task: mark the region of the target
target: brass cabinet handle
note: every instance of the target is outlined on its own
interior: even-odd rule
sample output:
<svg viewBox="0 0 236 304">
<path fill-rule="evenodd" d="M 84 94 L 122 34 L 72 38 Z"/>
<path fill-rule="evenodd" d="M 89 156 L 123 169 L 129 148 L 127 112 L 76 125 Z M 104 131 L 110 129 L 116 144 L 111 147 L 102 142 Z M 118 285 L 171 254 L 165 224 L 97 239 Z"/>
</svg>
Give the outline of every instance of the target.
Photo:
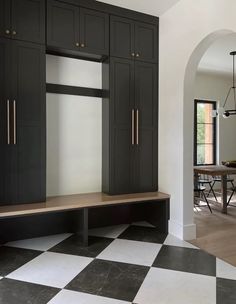
<svg viewBox="0 0 236 304">
<path fill-rule="evenodd" d="M 14 29 L 12 32 L 13 35 L 16 35 L 17 33 Z"/>
<path fill-rule="evenodd" d="M 136 110 L 132 109 L 132 132 L 131 130 L 132 134 L 132 139 L 131 142 L 133 146 L 135 143 L 135 111 Z"/>
<path fill-rule="evenodd" d="M 78 47 L 80 46 L 80 45 L 77 41 L 75 45 Z"/>
<path fill-rule="evenodd" d="M 139 58 L 140 56 L 139 52 L 138 54 L 137 52 L 136 57 Z"/>
<path fill-rule="evenodd" d="M 136 145 L 139 145 L 139 111 L 137 108 L 136 113 Z"/>
<path fill-rule="evenodd" d="M 135 57 L 135 53 L 131 53 L 131 56 L 134 57 Z"/>
<path fill-rule="evenodd" d="M 84 48 L 85 46 L 85 44 L 83 43 L 81 43 L 81 48 Z"/>
<path fill-rule="evenodd" d="M 10 145 L 10 102 L 11 101 L 7 100 L 7 144 Z"/>
<path fill-rule="evenodd" d="M 17 142 L 16 136 L 17 138 L 16 131 L 16 102 L 14 99 L 13 104 L 13 114 L 14 128 L 13 141 L 14 146 L 15 144 L 16 146 Z"/>
<path fill-rule="evenodd" d="M 10 30 L 6 29 L 5 33 L 8 35 L 10 34 Z"/>
</svg>

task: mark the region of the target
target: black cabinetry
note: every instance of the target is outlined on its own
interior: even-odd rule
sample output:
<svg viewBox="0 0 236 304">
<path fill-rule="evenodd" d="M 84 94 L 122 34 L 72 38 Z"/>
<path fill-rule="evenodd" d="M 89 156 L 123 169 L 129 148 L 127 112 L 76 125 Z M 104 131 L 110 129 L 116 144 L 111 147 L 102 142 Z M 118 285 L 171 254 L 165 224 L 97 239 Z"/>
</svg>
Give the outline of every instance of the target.
<svg viewBox="0 0 236 304">
<path fill-rule="evenodd" d="M 130 19 L 115 16 L 111 16 L 110 25 L 110 50 L 111 56 L 120 57 L 130 59 L 135 59 L 140 61 L 153 62 L 157 62 L 157 36 L 158 38 L 157 29 L 157 25 L 150 24 L 142 22 L 136 22 Z"/>
<path fill-rule="evenodd" d="M 103 150 L 103 191 L 112 194 L 153 191 L 157 190 L 157 139 L 158 133 L 157 118 L 157 66 L 153 64 L 118 58 L 110 58 L 110 61 L 103 64 L 104 85 L 109 82 L 110 84 L 110 97 L 104 98 L 103 111 L 103 139 L 104 143 Z"/>
<path fill-rule="evenodd" d="M 1 115 L 0 121 L 2 125 L 1 144 L 1 157 L 0 159 L 2 171 L 1 172 L 4 177 L 1 181 L 0 203 L 22 203 L 43 201 L 46 197 L 45 190 L 45 114 L 45 47 L 37 44 L 1 39 L 0 41 L 1 55 L 0 59 L 4 67 L 1 71 L 1 79 L 5 85 L 1 87 L 0 99 Z"/>
<path fill-rule="evenodd" d="M 38 43 L 45 43 L 45 0 L 0 0 L 0 36 L 12 39 L 27 41 Z"/>
<path fill-rule="evenodd" d="M 52 1 L 48 1 L 47 18 L 48 25 L 47 30 L 47 44 L 49 49 L 53 47 L 59 49 L 64 49 L 88 53 L 100 55 L 108 55 L 109 51 L 109 15 L 104 13 L 89 9 L 79 7 L 51 0 Z"/>
</svg>

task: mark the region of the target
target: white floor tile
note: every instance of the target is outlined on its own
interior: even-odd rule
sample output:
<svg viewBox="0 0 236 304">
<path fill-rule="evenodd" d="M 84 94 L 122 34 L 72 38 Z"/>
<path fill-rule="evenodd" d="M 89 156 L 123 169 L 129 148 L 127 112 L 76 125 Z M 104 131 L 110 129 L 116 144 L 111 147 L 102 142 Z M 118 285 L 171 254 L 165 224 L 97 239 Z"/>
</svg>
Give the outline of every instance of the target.
<svg viewBox="0 0 236 304">
<path fill-rule="evenodd" d="M 102 297 L 88 294 L 77 292 L 65 290 L 63 290 L 57 294 L 52 300 L 47 303 L 50 304 L 66 304 L 64 303 L 73 304 L 121 304 L 129 304 L 129 302 L 121 301 L 119 300 Z"/>
<path fill-rule="evenodd" d="M 216 268 L 216 273 L 217 277 L 222 278 L 236 280 L 236 267 L 233 266 L 219 259 L 217 259 Z"/>
<path fill-rule="evenodd" d="M 199 249 L 199 248 L 185 241 L 179 239 L 174 236 L 169 234 L 166 239 L 164 243 L 166 245 L 175 246 L 184 247 L 188 248 Z"/>
<path fill-rule="evenodd" d="M 108 227 L 93 229 L 89 230 L 89 235 L 101 237 L 114 238 L 116 238 L 124 231 L 130 226 L 128 225 L 117 225 Z"/>
<path fill-rule="evenodd" d="M 132 223 L 132 225 L 139 226 L 147 227 L 151 227 L 154 228 L 155 226 L 145 221 L 138 221 L 140 222 L 136 222 Z"/>
<path fill-rule="evenodd" d="M 63 254 L 49 252 L 45 252 L 34 259 L 8 275 L 7 277 L 13 279 L 50 286 L 54 287 L 63 288 L 78 274 L 94 259 L 89 258 Z"/>
<path fill-rule="evenodd" d="M 151 243 L 126 240 L 120 239 L 115 239 L 97 258 L 113 261 L 128 263 L 147 266 L 151 266 L 160 250 L 162 245 L 160 244 L 155 244 Z"/>
<path fill-rule="evenodd" d="M 6 244 L 7 246 L 23 248 L 28 249 L 44 251 L 48 250 L 59 243 L 72 235 L 73 234 L 66 233 L 68 234 L 61 234 L 49 236 L 42 237 L 38 238 L 28 239 L 18 241 L 10 242 Z"/>
<path fill-rule="evenodd" d="M 188 273 L 156 268 L 151 268 L 145 280 L 133 302 L 140 304 L 158 304 L 156 303 L 165 304 L 216 304 L 216 278 L 207 276 Z"/>
</svg>

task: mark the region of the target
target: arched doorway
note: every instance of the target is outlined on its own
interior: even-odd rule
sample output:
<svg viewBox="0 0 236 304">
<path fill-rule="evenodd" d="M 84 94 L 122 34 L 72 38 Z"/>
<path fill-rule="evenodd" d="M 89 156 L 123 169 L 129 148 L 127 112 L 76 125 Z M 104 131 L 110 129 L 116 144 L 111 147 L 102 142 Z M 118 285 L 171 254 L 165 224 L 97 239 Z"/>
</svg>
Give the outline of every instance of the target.
<svg viewBox="0 0 236 304">
<path fill-rule="evenodd" d="M 204 39 L 200 42 L 193 52 L 189 59 L 185 72 L 184 84 L 183 123 L 183 152 L 184 156 L 183 175 L 183 205 L 184 203 L 183 212 L 184 212 L 183 216 L 185 222 L 193 223 L 193 207 L 191 203 L 193 199 L 193 195 L 192 191 L 193 187 L 193 134 L 194 126 L 193 122 L 194 112 L 194 84 L 198 66 L 200 61 L 204 54 L 211 45 L 217 40 L 227 35 L 234 33 L 233 31 L 227 30 L 219 30 L 209 35 Z"/>
</svg>

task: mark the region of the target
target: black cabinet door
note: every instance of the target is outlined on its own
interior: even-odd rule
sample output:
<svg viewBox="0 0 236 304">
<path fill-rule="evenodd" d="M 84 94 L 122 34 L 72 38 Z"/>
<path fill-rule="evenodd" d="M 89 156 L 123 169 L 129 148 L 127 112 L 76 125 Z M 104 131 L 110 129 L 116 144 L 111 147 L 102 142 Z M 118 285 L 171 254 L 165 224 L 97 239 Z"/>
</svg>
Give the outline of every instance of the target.
<svg viewBox="0 0 236 304">
<path fill-rule="evenodd" d="M 27 41 L 45 44 L 45 0 L 12 0 L 12 20 L 11 35 L 14 39 Z"/>
<path fill-rule="evenodd" d="M 154 25 L 143 23 L 136 23 L 135 28 L 135 48 L 136 60 L 138 60 L 150 62 L 157 62 L 158 55 L 157 46 L 157 27 Z"/>
<path fill-rule="evenodd" d="M 80 11 L 80 50 L 89 53 L 104 55 L 109 55 L 109 18 L 108 14 L 103 13 L 88 9 L 81 8 Z"/>
<path fill-rule="evenodd" d="M 110 162 L 111 166 L 111 178 L 112 182 L 111 187 L 111 194 L 131 193 L 133 189 L 133 152 L 134 146 L 132 146 L 132 111 L 134 104 L 134 65 L 133 61 L 123 59 L 111 58 L 110 66 L 111 76 L 110 84 L 111 96 L 110 104 L 111 126 L 112 126 L 111 133 L 111 153 L 112 157 Z"/>
<path fill-rule="evenodd" d="M 137 192 L 142 192 L 157 191 L 157 182 L 158 148 L 158 102 L 157 89 L 158 85 L 157 78 L 157 66 L 154 64 L 140 62 L 136 62 L 135 67 L 135 94 L 136 120 L 138 127 L 138 131 L 136 139 L 136 144 L 135 183 Z"/>
<path fill-rule="evenodd" d="M 12 178 L 13 174 L 11 163 L 12 148 L 10 135 L 11 125 L 10 117 L 11 113 L 11 89 L 10 85 L 11 73 L 11 65 L 10 61 L 11 55 L 11 44 L 10 40 L 6 39 L 0 39 L 0 103 L 0 173 L 0 204 L 11 203 L 13 200 L 13 195 L 14 191 L 12 183 Z"/>
<path fill-rule="evenodd" d="M 79 50 L 79 43 L 80 39 L 79 34 L 79 9 L 75 6 L 67 4 L 62 3 L 57 1 L 49 0 L 51 1 L 47 1 L 47 43 L 48 47 L 55 47 L 60 49 Z"/>
<path fill-rule="evenodd" d="M 10 38 L 11 34 L 11 1 L 9 0 L 0 0 L 0 36 L 3 37 Z"/>
<path fill-rule="evenodd" d="M 12 92 L 13 114 L 13 146 L 15 149 L 15 181 L 17 192 L 16 202 L 23 203 L 36 202 L 45 200 L 45 185 L 46 181 L 45 176 L 45 123 L 45 100 L 46 96 L 45 83 L 45 47 L 35 44 L 16 41 L 12 42 Z"/>
<path fill-rule="evenodd" d="M 134 22 L 131 20 L 124 18 L 113 16 L 111 16 L 110 23 L 110 50 L 111 56 L 127 58 L 129 59 L 134 58 L 135 49 L 134 40 L 134 35 L 135 29 Z"/>
</svg>

